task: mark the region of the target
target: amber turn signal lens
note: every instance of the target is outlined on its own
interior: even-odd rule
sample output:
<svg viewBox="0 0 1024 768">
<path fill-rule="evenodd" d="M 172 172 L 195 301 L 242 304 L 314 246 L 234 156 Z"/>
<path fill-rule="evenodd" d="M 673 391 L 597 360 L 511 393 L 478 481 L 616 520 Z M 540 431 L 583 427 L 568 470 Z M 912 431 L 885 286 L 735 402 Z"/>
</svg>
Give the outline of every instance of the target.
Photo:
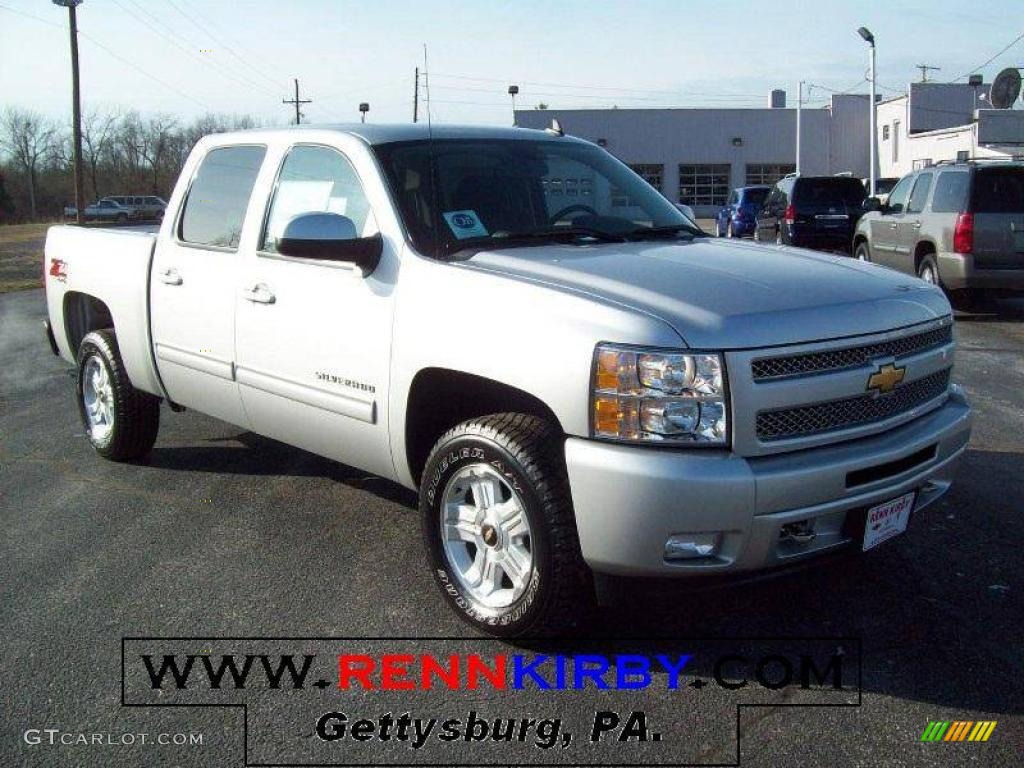
<svg viewBox="0 0 1024 768">
<path fill-rule="evenodd" d="M 618 398 L 612 397 L 596 397 L 594 401 L 594 427 L 597 434 L 610 435 L 618 435 L 620 431 L 620 426 L 623 415 Z"/>
</svg>

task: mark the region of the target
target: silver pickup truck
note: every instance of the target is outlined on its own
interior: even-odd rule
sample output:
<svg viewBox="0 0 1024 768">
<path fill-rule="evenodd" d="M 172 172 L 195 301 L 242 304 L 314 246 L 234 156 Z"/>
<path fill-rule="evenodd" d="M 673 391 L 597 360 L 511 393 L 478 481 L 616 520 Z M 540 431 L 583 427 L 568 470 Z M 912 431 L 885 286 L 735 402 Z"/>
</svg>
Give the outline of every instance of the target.
<svg viewBox="0 0 1024 768">
<path fill-rule="evenodd" d="M 969 436 L 972 413 L 952 378 L 954 339 L 950 305 L 937 287 L 879 266 L 842 257 L 706 237 L 666 199 L 603 149 L 556 130 L 358 125 L 220 134 L 198 142 L 185 166 L 158 234 L 53 227 L 46 242 L 47 331 L 54 352 L 79 368 L 77 397 L 83 425 L 98 454 L 115 461 L 143 458 L 156 440 L 161 402 L 176 410 L 186 407 L 418 489 L 427 561 L 442 593 L 459 615 L 481 630 L 504 636 L 558 632 L 580 617 L 606 577 L 690 577 L 762 574 L 842 549 L 866 550 L 901 533 L 947 490 Z"/>
</svg>

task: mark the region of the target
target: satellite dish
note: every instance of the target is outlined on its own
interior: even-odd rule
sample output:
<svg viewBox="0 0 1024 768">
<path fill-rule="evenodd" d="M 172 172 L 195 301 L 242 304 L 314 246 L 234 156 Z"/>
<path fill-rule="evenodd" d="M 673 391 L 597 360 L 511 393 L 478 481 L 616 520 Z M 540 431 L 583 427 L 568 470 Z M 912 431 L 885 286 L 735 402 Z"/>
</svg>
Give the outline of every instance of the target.
<svg viewBox="0 0 1024 768">
<path fill-rule="evenodd" d="M 1015 68 L 1010 67 L 1003 70 L 998 74 L 992 84 L 990 91 L 990 101 L 994 109 L 1009 109 L 1020 94 L 1022 82 L 1020 72 Z"/>
</svg>

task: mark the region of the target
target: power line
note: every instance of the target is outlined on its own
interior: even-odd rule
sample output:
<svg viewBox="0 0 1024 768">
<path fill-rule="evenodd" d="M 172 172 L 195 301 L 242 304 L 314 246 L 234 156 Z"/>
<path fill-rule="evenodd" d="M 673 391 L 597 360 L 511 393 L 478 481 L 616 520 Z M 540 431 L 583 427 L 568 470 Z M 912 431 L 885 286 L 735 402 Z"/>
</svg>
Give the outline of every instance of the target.
<svg viewBox="0 0 1024 768">
<path fill-rule="evenodd" d="M 239 54 L 222 39 L 215 36 L 209 26 L 205 25 L 193 16 L 187 13 L 173 0 L 166 0 L 179 14 L 193 25 L 202 33 L 208 36 L 222 48 L 241 63 L 245 67 L 276 88 L 281 84 L 278 79 L 268 75 Z"/>
<path fill-rule="evenodd" d="M 79 37 L 85 39 L 111 56 L 137 72 L 165 87 L 182 97 L 196 104 L 205 110 L 211 110 L 209 106 L 174 86 L 164 81 L 140 67 L 135 63 L 120 55 L 104 44 L 79 28 L 78 33 Z M 5 5 L 0 4 L 0 9 L 14 13 L 46 25 L 64 30 L 63 25 Z"/>
<path fill-rule="evenodd" d="M 185 53 L 205 66 L 209 67 L 214 62 L 198 53 L 199 48 L 186 38 L 169 27 L 166 32 L 160 28 L 161 21 L 150 12 L 139 5 L 133 0 L 126 0 L 155 22 L 154 24 L 138 14 L 118 0 L 112 0 L 118 7 L 148 28 L 162 39 Z M 228 70 L 221 65 L 215 66 L 221 73 L 242 85 L 256 88 L 272 96 L 273 91 L 258 83 Z"/>
<path fill-rule="evenodd" d="M 1024 40 L 1024 31 L 1012 41 L 993 56 L 983 63 L 966 71 L 949 81 L 952 83 L 970 74 L 978 71 L 986 67 L 1021 41 Z"/>
<path fill-rule="evenodd" d="M 584 90 L 630 93 L 641 93 L 659 95 L 724 96 L 718 93 L 686 91 L 671 89 L 658 90 L 586 85 L 529 81 L 524 81 L 512 78 L 519 84 L 523 85 Z M 505 84 L 513 80 L 438 73 L 432 73 L 435 78 L 440 78 L 482 82 L 492 82 Z M 762 94 L 734 94 L 735 97 L 743 97 L 751 99 L 760 99 Z"/>
</svg>

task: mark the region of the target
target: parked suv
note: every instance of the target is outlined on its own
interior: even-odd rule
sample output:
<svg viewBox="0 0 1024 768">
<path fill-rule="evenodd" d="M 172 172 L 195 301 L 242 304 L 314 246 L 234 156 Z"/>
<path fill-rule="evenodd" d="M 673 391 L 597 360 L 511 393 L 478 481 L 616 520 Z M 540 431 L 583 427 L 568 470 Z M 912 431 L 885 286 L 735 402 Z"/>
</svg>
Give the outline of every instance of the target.
<svg viewBox="0 0 1024 768">
<path fill-rule="evenodd" d="M 755 234 L 757 240 L 822 250 L 848 252 L 852 235 L 862 213 L 866 192 L 859 179 L 847 176 L 803 176 L 789 175 L 778 182 L 769 194 L 757 216 Z"/>
<path fill-rule="evenodd" d="M 132 211 L 132 219 L 161 221 L 165 210 L 167 206 L 167 202 L 156 196 L 150 195 L 146 196 L 140 195 L 122 196 L 118 195 L 105 198 L 103 199 L 112 200 Z"/>
<path fill-rule="evenodd" d="M 764 203 L 772 188 L 766 185 L 736 188 L 732 191 L 725 205 L 716 215 L 716 234 L 720 237 L 740 237 L 754 234 L 757 212 Z"/>
<path fill-rule="evenodd" d="M 863 217 L 856 230 L 853 245 L 856 256 L 920 277 L 951 292 L 978 289 L 990 291 L 1024 291 L 1024 163 L 964 161 L 919 169 L 902 178 L 890 194 L 886 205 L 872 198 L 867 205 L 874 210 Z"/>
</svg>

